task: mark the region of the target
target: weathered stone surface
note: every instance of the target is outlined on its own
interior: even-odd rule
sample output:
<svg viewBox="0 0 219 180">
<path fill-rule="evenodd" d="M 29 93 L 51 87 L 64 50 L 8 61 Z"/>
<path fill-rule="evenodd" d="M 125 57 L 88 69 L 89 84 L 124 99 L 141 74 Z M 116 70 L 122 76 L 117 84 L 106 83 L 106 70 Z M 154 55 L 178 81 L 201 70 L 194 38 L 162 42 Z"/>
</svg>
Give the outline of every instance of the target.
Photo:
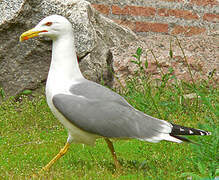
<svg viewBox="0 0 219 180">
<path fill-rule="evenodd" d="M 191 81 L 191 77 L 189 73 L 187 64 L 184 57 L 183 53 L 176 40 L 173 36 L 163 35 L 155 35 L 145 38 L 139 36 L 139 41 L 130 43 L 119 48 L 112 48 L 112 52 L 114 60 L 114 69 L 116 73 L 117 78 L 114 79 L 114 86 L 116 87 L 120 86 L 120 83 L 124 83 L 128 76 L 132 76 L 137 69 L 137 66 L 131 62 L 131 59 L 135 59 L 130 55 L 135 54 L 137 47 L 141 47 L 143 49 L 142 60 L 144 63 L 146 58 L 148 61 L 148 68 L 144 71 L 149 74 L 154 78 L 160 78 L 162 74 L 160 70 L 157 66 L 156 60 L 157 60 L 163 72 L 163 73 L 167 73 L 168 69 L 172 67 L 177 78 L 183 80 L 187 81 Z M 202 36 L 184 37 L 178 37 L 179 41 L 184 52 L 192 73 L 194 80 L 207 79 L 209 75 L 214 71 L 214 80 L 219 83 L 219 55 L 218 36 L 214 36 L 200 35 Z M 170 46 L 170 40 L 171 44 L 173 53 L 173 58 L 170 58 L 169 54 Z M 153 56 L 150 50 L 152 50 L 155 56 Z M 119 79 L 120 82 L 116 81 Z"/>
<path fill-rule="evenodd" d="M 102 77 L 112 83 L 112 74 L 108 67 L 108 66 L 112 66 L 112 55 L 110 51 L 111 47 L 119 46 L 130 42 L 137 39 L 136 38 L 135 34 L 129 30 L 118 25 L 101 15 L 93 9 L 87 1 L 81 0 L 19 0 L 15 1 L 11 0 L 2 0 L 0 3 L 0 67 L 0 88 L 3 88 L 7 96 L 15 95 L 25 89 L 34 89 L 42 82 L 46 80 L 51 57 L 51 41 L 42 38 L 32 39 L 19 44 L 19 38 L 20 34 L 36 25 L 43 17 L 53 14 L 59 14 L 68 18 L 72 23 L 75 34 L 75 43 L 79 58 L 84 57 L 80 62 L 81 69 L 86 77 L 95 81 L 100 81 Z"/>
</svg>

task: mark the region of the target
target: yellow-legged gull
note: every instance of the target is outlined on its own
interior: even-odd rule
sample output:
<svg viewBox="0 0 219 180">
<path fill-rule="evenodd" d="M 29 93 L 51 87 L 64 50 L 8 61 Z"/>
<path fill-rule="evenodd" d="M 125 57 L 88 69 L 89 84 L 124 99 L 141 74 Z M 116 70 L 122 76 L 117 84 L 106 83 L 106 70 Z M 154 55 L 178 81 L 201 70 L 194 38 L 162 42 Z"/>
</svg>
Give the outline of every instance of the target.
<svg viewBox="0 0 219 180">
<path fill-rule="evenodd" d="M 46 85 L 46 92 L 47 102 L 52 112 L 68 130 L 68 137 L 66 145 L 60 151 L 43 169 L 48 170 L 54 163 L 57 160 L 66 153 L 69 147 L 72 142 L 94 145 L 96 139 L 101 137 L 105 139 L 112 154 L 116 168 L 120 167 L 112 143 L 108 138 L 129 139 L 133 138 L 151 142 L 158 142 L 162 140 L 170 141 L 180 143 L 188 140 L 178 135 L 209 135 L 210 133 L 205 131 L 176 125 L 147 115 L 142 112 L 135 109 L 122 97 L 118 94 L 94 82 L 85 79 L 80 70 L 75 51 L 73 31 L 71 23 L 64 16 L 53 15 L 45 18 L 34 28 L 22 34 L 20 38 L 20 41 L 26 40 L 33 37 L 40 36 L 50 37 L 53 41 L 52 50 L 52 59 Z"/>
</svg>

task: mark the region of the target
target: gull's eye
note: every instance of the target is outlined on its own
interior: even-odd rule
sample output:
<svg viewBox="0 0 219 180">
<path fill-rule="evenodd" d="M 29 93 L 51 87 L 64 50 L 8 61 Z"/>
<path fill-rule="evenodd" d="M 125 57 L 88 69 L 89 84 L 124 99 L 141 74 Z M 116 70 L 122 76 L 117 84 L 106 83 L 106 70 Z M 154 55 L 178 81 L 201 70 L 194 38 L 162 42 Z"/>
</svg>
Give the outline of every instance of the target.
<svg viewBox="0 0 219 180">
<path fill-rule="evenodd" d="M 52 24 L 52 22 L 48 22 L 44 24 L 47 26 L 51 26 Z"/>
</svg>

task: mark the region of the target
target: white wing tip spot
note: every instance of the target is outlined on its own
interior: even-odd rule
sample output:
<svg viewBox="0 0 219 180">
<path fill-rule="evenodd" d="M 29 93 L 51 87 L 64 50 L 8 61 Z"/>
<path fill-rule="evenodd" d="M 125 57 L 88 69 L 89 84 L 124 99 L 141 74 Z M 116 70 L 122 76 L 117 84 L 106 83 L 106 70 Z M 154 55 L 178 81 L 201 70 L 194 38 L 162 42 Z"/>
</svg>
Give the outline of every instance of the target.
<svg viewBox="0 0 219 180">
<path fill-rule="evenodd" d="M 211 132 L 210 132 L 204 131 L 206 132 L 200 132 L 200 135 L 211 135 Z"/>
<path fill-rule="evenodd" d="M 206 132 L 206 135 L 211 135 L 211 132 Z"/>
<path fill-rule="evenodd" d="M 180 128 L 180 131 L 186 131 L 182 128 Z"/>
<path fill-rule="evenodd" d="M 189 130 L 189 133 L 191 134 L 195 133 L 193 131 Z"/>
</svg>

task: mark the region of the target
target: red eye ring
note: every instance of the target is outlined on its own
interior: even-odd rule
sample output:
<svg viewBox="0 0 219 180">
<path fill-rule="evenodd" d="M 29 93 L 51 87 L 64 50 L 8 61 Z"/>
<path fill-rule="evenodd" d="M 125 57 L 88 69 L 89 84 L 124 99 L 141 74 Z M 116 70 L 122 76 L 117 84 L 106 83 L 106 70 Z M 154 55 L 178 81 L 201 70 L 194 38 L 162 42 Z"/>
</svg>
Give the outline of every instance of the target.
<svg viewBox="0 0 219 180">
<path fill-rule="evenodd" d="M 51 26 L 52 24 L 52 22 L 48 22 L 44 24 L 47 26 Z"/>
</svg>

